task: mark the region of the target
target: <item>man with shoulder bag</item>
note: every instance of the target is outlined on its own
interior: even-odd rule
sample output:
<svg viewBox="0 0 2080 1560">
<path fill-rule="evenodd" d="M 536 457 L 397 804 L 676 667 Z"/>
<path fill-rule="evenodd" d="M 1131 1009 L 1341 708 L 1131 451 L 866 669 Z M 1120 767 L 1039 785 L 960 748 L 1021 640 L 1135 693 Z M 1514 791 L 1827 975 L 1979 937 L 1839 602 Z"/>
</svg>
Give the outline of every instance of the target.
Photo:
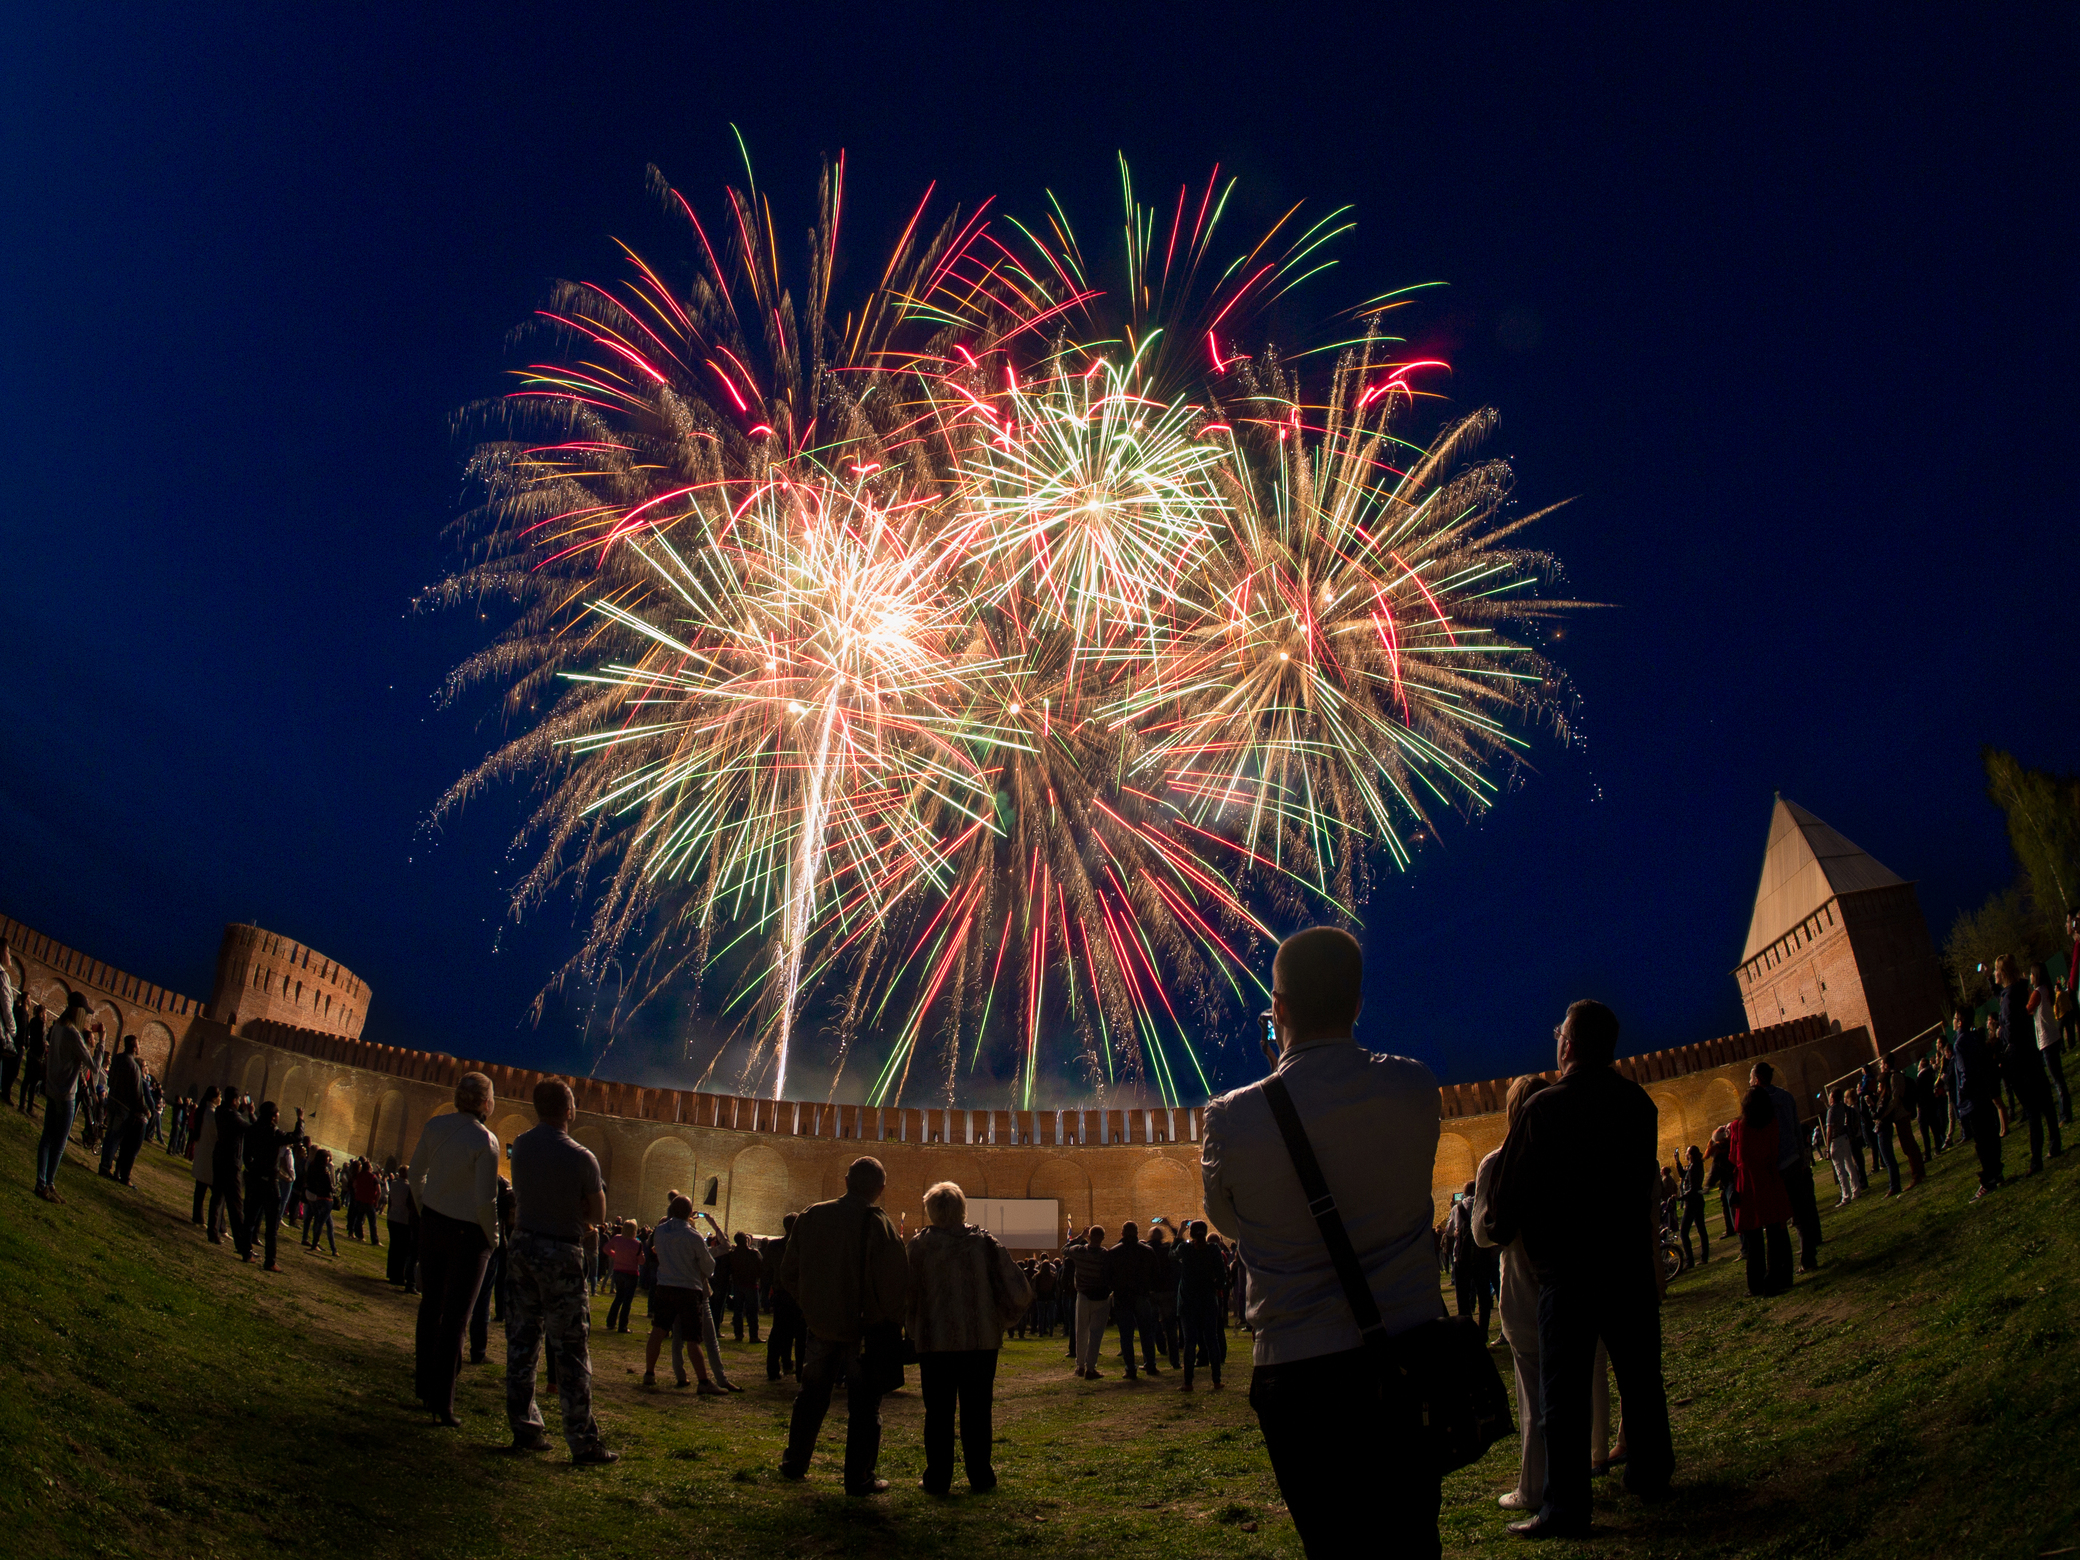
<svg viewBox="0 0 2080 1560">
<path fill-rule="evenodd" d="M 1439 1134 L 1439 1096 L 1435 1077 L 1417 1060 L 1362 1051 L 1351 1038 L 1361 1003 L 1363 960 L 1357 941 L 1341 930 L 1317 926 L 1285 940 L 1276 954 L 1265 1050 L 1275 1067 L 1270 1078 L 1223 1096 L 1207 1106 L 1201 1168 L 1208 1217 L 1235 1244 L 1248 1278 L 1247 1319 L 1254 1335 L 1251 1398 L 1279 1486 L 1308 1556 L 1366 1553 L 1436 1557 L 1441 1476 L 1472 1461 L 1512 1427 L 1501 1378 L 1472 1330 L 1447 1321 L 1437 1282 L 1430 1187 Z"/>
</svg>

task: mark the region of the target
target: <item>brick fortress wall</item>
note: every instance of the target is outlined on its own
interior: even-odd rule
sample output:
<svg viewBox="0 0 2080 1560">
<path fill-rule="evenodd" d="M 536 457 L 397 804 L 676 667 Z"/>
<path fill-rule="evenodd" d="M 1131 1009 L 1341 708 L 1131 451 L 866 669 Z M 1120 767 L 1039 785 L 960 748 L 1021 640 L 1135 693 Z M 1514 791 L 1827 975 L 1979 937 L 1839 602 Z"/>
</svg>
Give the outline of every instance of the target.
<svg viewBox="0 0 2080 1560">
<path fill-rule="evenodd" d="M 841 1192 L 844 1169 L 858 1154 L 873 1153 L 890 1170 L 889 1208 L 915 1223 L 926 1186 L 953 1179 L 972 1196 L 1057 1199 L 1068 1226 L 1197 1217 L 1203 1212 L 1198 1166 L 1203 1109 L 1097 1109 L 1030 1112 L 867 1107 L 768 1100 L 575 1078 L 579 1115 L 574 1131 L 602 1162 L 612 1216 L 654 1218 L 668 1189 L 684 1190 L 728 1229 L 773 1233 L 782 1214 Z M 500 1099 L 491 1124 L 504 1145 L 535 1123 L 529 1100 L 542 1073 L 376 1044 L 359 1038 L 367 988 L 322 955 L 255 927 L 226 928 L 232 976 L 219 993 L 251 991 L 253 970 L 314 967 L 334 998 L 332 1030 L 239 1012 L 236 1029 L 216 1016 L 216 1006 L 157 987 L 0 916 L 0 933 L 13 945 L 15 982 L 55 1015 L 73 988 L 87 992 L 109 1038 L 137 1032 L 144 1061 L 176 1097 L 218 1084 L 304 1112 L 314 1139 L 339 1151 L 381 1159 L 407 1157 L 427 1119 L 452 1109 L 453 1083 L 466 1070 L 491 1076 Z M 1821 1011 L 1742 1034 L 1619 1059 L 1618 1069 L 1648 1090 L 1661 1114 L 1661 1153 L 1667 1158 L 1734 1116 L 1752 1062 L 1767 1058 L 1801 1099 L 1874 1054 L 1866 1027 L 1838 1027 Z M 1442 1086 L 1441 1132 L 1432 1185 L 1438 1215 L 1504 1134 L 1503 1104 L 1512 1078 Z M 313 983 L 307 981 L 301 1007 L 309 1014 Z"/>
<path fill-rule="evenodd" d="M 774 1233 L 782 1214 L 840 1194 L 846 1165 L 869 1152 L 889 1169 L 888 1208 L 916 1223 L 924 1189 L 938 1180 L 954 1180 L 971 1196 L 1056 1199 L 1068 1226 L 1200 1217 L 1203 1211 L 1199 1174 L 1200 1108 L 1022 1112 L 823 1105 L 574 1079 L 580 1113 L 573 1132 L 601 1161 L 610 1216 L 654 1219 L 670 1189 L 684 1190 L 729 1230 Z M 259 1020 L 230 1034 L 203 1035 L 179 1060 L 175 1089 L 195 1092 L 213 1083 L 304 1110 L 314 1139 L 347 1153 L 406 1158 L 428 1118 L 452 1109 L 453 1083 L 467 1070 L 487 1073 L 499 1094 L 491 1125 L 504 1146 L 534 1125 L 530 1094 L 543 1073 L 429 1053 L 399 1050 Z M 1770 1059 L 1784 1085 L 1803 1097 L 1872 1055 L 1867 1030 L 1835 1030 L 1822 1014 L 1763 1030 L 1620 1059 L 1618 1069 L 1648 1090 L 1660 1112 L 1662 1156 L 1671 1156 L 1734 1117 L 1753 1062 Z M 1438 1215 L 1505 1133 L 1501 1106 L 1512 1078 L 1440 1088 L 1441 1134 L 1432 1182 Z"/>
</svg>

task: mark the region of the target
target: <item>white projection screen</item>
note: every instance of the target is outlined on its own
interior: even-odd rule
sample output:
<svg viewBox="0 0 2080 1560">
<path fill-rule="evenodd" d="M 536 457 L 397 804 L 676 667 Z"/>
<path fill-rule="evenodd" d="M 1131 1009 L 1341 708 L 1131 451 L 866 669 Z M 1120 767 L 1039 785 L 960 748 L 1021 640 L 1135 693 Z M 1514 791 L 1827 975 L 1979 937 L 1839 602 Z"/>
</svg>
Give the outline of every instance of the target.
<svg viewBox="0 0 2080 1560">
<path fill-rule="evenodd" d="M 1062 1241 L 1058 1199 L 1013 1199 L 969 1198 L 966 1205 L 967 1221 L 987 1231 L 1007 1248 L 1026 1250 L 1054 1250 Z"/>
</svg>

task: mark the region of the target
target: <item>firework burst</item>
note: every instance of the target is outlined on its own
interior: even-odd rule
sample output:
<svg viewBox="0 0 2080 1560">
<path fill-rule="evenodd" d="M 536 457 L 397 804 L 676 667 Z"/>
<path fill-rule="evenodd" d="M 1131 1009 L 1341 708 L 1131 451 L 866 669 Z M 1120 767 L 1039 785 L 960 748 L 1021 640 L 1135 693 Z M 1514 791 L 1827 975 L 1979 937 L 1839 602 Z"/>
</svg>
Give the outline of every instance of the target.
<svg viewBox="0 0 2080 1560">
<path fill-rule="evenodd" d="M 456 785 L 445 807 L 500 779 L 541 786 L 525 835 L 540 852 L 513 899 L 518 914 L 565 890 L 590 900 L 590 935 L 563 974 L 588 980 L 612 953 L 637 951 L 636 1000 L 703 974 L 726 954 L 734 976 L 716 1004 L 749 1042 L 744 1085 L 784 1091 L 803 1013 L 826 1019 L 839 1071 L 868 1036 L 869 1099 L 899 1102 L 917 1070 L 949 1101 L 981 1073 L 1025 1107 L 1068 1056 L 1091 1088 L 1146 1087 L 1172 1103 L 1211 1084 L 1195 1038 L 1235 1009 L 1272 915 L 1323 904 L 1354 917 L 1374 848 L 1399 865 L 1436 808 L 1484 809 L 1521 749 L 1526 715 L 1553 708 L 1553 672 L 1509 631 L 1566 605 L 1536 598 L 1551 559 L 1509 546 L 1508 468 L 1469 460 L 1489 415 L 1460 419 L 1425 450 L 1397 438 L 1421 364 L 1396 360 L 1376 302 L 1315 403 L 1276 357 L 1232 348 L 1252 312 L 1317 270 L 1342 213 L 1302 227 L 1293 213 L 1224 264 L 1213 249 L 1229 185 L 1144 209 L 1125 174 L 1124 276 L 1099 287 L 1059 204 L 1040 225 L 914 214 L 874 290 L 840 320 L 831 315 L 843 164 L 827 172 L 800 305 L 785 285 L 770 208 L 755 187 L 728 193 L 720 247 L 677 192 L 658 186 L 698 244 L 697 276 L 676 291 L 636 256 L 621 288 L 561 287 L 541 321 L 562 352 L 528 368 L 500 414 L 530 417 L 555 437 L 480 449 L 479 557 L 429 599 L 513 598 L 515 622 L 452 683 L 499 682 L 520 733 Z"/>
</svg>

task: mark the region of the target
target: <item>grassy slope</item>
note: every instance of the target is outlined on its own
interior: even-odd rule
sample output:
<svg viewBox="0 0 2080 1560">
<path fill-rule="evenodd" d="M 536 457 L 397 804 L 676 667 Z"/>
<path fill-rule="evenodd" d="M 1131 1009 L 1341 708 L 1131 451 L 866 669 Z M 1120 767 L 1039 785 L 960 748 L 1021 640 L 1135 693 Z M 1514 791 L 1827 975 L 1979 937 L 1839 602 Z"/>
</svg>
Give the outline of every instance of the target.
<svg viewBox="0 0 2080 1560">
<path fill-rule="evenodd" d="M 186 1224 L 188 1179 L 155 1147 L 144 1150 L 135 1193 L 95 1179 L 74 1147 L 57 1208 L 30 1196 L 31 1129 L 12 1111 L 0 1118 L 0 1445 L 0 1521 L 47 1553 L 173 1556 L 254 1555 L 312 1543 L 341 1556 L 980 1554 L 1298 1554 L 1245 1403 L 1246 1366 L 1219 1397 L 1109 1378 L 1091 1387 L 1068 1379 L 1060 1341 L 1009 1344 L 999 1379 L 999 1493 L 935 1502 L 917 1492 L 920 1408 L 914 1391 L 888 1400 L 883 1471 L 897 1487 L 879 1502 L 848 1502 L 835 1488 L 841 1412 L 806 1487 L 775 1478 L 790 1388 L 768 1387 L 748 1345 L 730 1355 L 745 1395 L 714 1401 L 638 1387 L 641 1335 L 595 1337 L 596 1406 L 622 1463 L 604 1471 L 508 1454 L 497 1369 L 467 1370 L 460 1433 L 430 1428 L 410 1405 L 407 1304 L 381 1283 L 377 1254 L 345 1242 L 337 1264 L 284 1244 L 284 1275 L 248 1269 Z M 2075 1244 L 2080 1154 L 1972 1209 L 1966 1157 L 1953 1151 L 1903 1205 L 1873 1199 L 1829 1219 L 1824 1271 L 1776 1302 L 1748 1301 L 1730 1242 L 1673 1290 L 1665 1321 L 1679 1460 L 1677 1500 L 1649 1512 L 1613 1490 L 1598 1511 L 1606 1539 L 1580 1553 L 1705 1557 L 1955 1553 L 2028 1555 L 2080 1542 L 2080 1327 Z M 1447 1553 L 1508 1548 L 1493 1496 L 1514 1479 L 1512 1446 L 1446 1485 Z"/>
</svg>

